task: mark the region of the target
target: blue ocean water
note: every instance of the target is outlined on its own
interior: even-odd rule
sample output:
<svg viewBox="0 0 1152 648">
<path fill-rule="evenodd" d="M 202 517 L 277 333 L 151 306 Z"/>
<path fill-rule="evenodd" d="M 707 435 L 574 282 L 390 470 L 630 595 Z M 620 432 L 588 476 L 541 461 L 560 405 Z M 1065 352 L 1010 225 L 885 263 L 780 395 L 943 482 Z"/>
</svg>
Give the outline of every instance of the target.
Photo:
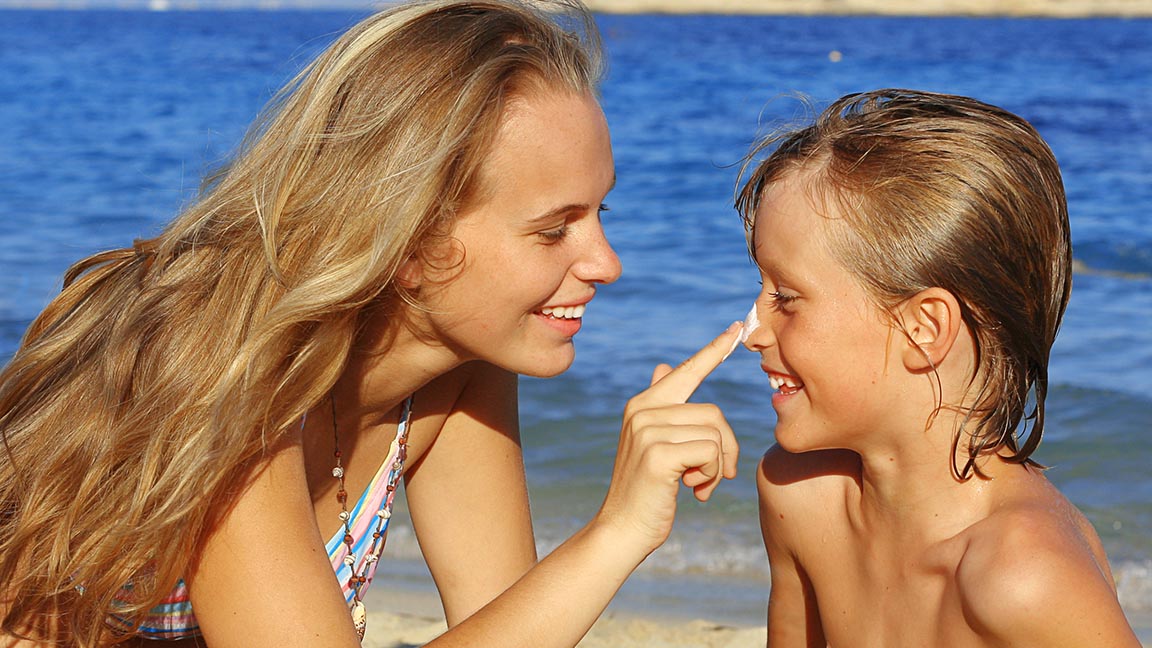
<svg viewBox="0 0 1152 648">
<path fill-rule="evenodd" d="M 1024 115 L 1046 136 L 1065 170 L 1079 274 L 1053 362 L 1049 429 L 1038 455 L 1055 483 L 1087 513 L 1106 543 L 1127 609 L 1152 611 L 1152 326 L 1152 21 L 845 17 L 600 16 L 610 67 L 602 100 L 612 128 L 619 181 L 609 200 L 606 228 L 624 263 L 625 275 L 589 306 L 574 368 L 558 379 L 522 381 L 521 411 L 538 538 L 546 551 L 589 518 L 605 492 L 623 403 L 645 385 L 655 363 L 679 361 L 747 311 L 758 287 L 731 202 L 739 163 L 756 133 L 806 113 L 794 92 L 823 103 L 851 91 L 897 86 L 972 95 Z M 0 13 L 0 359 L 11 354 L 27 324 L 57 289 L 65 267 L 84 255 L 154 232 L 190 198 L 202 175 L 226 156 L 264 100 L 311 56 L 363 14 L 352 12 L 264 12 L 4 11 Z M 751 354 L 737 353 L 702 386 L 698 398 L 721 404 L 742 441 L 741 475 L 705 506 L 685 498 L 673 538 L 644 565 L 622 596 L 655 605 L 690 605 L 702 616 L 755 623 L 762 620 L 769 578 L 759 534 L 752 477 L 757 456 L 771 443 L 774 420 L 765 379 Z M 418 548 L 400 520 L 389 543 L 396 577 L 419 587 Z"/>
</svg>

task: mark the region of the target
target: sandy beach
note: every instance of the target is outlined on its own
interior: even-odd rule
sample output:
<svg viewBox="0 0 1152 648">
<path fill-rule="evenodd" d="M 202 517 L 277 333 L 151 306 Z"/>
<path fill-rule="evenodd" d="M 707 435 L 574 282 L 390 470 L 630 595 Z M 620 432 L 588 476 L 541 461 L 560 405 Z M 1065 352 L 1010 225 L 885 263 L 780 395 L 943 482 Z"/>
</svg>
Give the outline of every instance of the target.
<svg viewBox="0 0 1152 648">
<path fill-rule="evenodd" d="M 580 648 L 635 648 L 646 647 L 701 648 L 763 648 L 766 643 L 766 630 L 762 628 L 737 628 L 713 624 L 706 621 L 695 621 L 673 624 L 662 624 L 642 619 L 622 619 L 609 616 L 602 619 L 580 644 Z M 395 632 L 393 639 L 379 642 L 365 641 L 364 647 L 389 648 L 414 648 L 435 637 L 443 628 L 443 624 L 425 618 L 402 615 L 385 615 L 380 624 L 381 635 L 386 631 Z"/>
<path fill-rule="evenodd" d="M 1152 16 L 1152 3 L 1145 0 L 935 0 L 927 2 L 920 0 L 585 0 L 586 4 L 595 11 L 614 13 L 717 13 L 740 14 L 817 15 L 909 15 L 932 16 L 1017 16 L 1080 17 L 1094 16 L 1145 17 Z"/>
<path fill-rule="evenodd" d="M 682 648 L 762 648 L 767 643 L 765 626 L 743 627 L 690 618 L 666 619 L 658 615 L 616 610 L 610 607 L 580 644 L 580 648 L 640 648 L 659 647 Z M 414 648 L 428 642 L 445 630 L 445 623 L 435 593 L 420 591 L 384 591 L 370 590 L 366 601 L 369 612 L 368 630 L 363 644 L 365 648 Z"/>
<path fill-rule="evenodd" d="M 763 648 L 766 644 L 766 627 L 762 625 L 743 625 L 719 623 L 682 614 L 674 618 L 667 618 L 655 610 L 642 611 L 619 609 L 614 603 L 579 644 L 580 648 Z M 368 630 L 363 646 L 367 648 L 417 648 L 438 636 L 446 628 L 437 596 L 430 590 L 387 590 L 382 587 L 370 590 L 366 601 L 369 612 Z M 1129 611 L 1128 616 L 1145 648 L 1152 648 L 1152 611 Z"/>
</svg>

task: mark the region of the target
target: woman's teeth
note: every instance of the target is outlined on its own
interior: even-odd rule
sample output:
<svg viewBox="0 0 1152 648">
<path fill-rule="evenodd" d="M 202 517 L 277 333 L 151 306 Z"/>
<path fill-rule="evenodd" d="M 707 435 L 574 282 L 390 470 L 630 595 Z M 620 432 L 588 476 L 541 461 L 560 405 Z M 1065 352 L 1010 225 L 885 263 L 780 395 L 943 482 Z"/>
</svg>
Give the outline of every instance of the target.
<svg viewBox="0 0 1152 648">
<path fill-rule="evenodd" d="M 543 315 L 550 316 L 557 319 L 581 319 L 586 309 L 586 305 L 577 305 L 575 306 L 553 307 L 545 307 L 540 311 Z"/>
</svg>

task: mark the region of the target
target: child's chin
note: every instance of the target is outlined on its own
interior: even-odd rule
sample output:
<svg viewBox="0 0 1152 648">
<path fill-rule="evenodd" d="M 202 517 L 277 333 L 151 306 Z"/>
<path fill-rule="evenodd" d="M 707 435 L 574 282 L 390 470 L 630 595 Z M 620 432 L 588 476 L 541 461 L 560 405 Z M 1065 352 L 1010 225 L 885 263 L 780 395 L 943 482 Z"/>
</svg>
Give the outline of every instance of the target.
<svg viewBox="0 0 1152 648">
<path fill-rule="evenodd" d="M 777 445 L 789 452 L 794 454 L 813 450 L 817 449 L 805 435 L 798 429 L 794 426 L 778 423 L 775 432 L 775 438 Z"/>
</svg>

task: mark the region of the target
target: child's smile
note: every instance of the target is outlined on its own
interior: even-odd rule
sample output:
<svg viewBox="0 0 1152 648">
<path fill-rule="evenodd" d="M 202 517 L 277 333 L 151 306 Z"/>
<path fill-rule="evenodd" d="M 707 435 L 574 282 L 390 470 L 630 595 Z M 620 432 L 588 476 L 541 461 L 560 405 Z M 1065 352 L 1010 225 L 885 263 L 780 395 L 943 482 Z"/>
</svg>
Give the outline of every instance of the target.
<svg viewBox="0 0 1152 648">
<path fill-rule="evenodd" d="M 803 388 L 803 384 L 793 377 L 780 374 L 766 369 L 765 371 L 768 373 L 770 386 L 784 396 L 794 394 Z"/>
</svg>

